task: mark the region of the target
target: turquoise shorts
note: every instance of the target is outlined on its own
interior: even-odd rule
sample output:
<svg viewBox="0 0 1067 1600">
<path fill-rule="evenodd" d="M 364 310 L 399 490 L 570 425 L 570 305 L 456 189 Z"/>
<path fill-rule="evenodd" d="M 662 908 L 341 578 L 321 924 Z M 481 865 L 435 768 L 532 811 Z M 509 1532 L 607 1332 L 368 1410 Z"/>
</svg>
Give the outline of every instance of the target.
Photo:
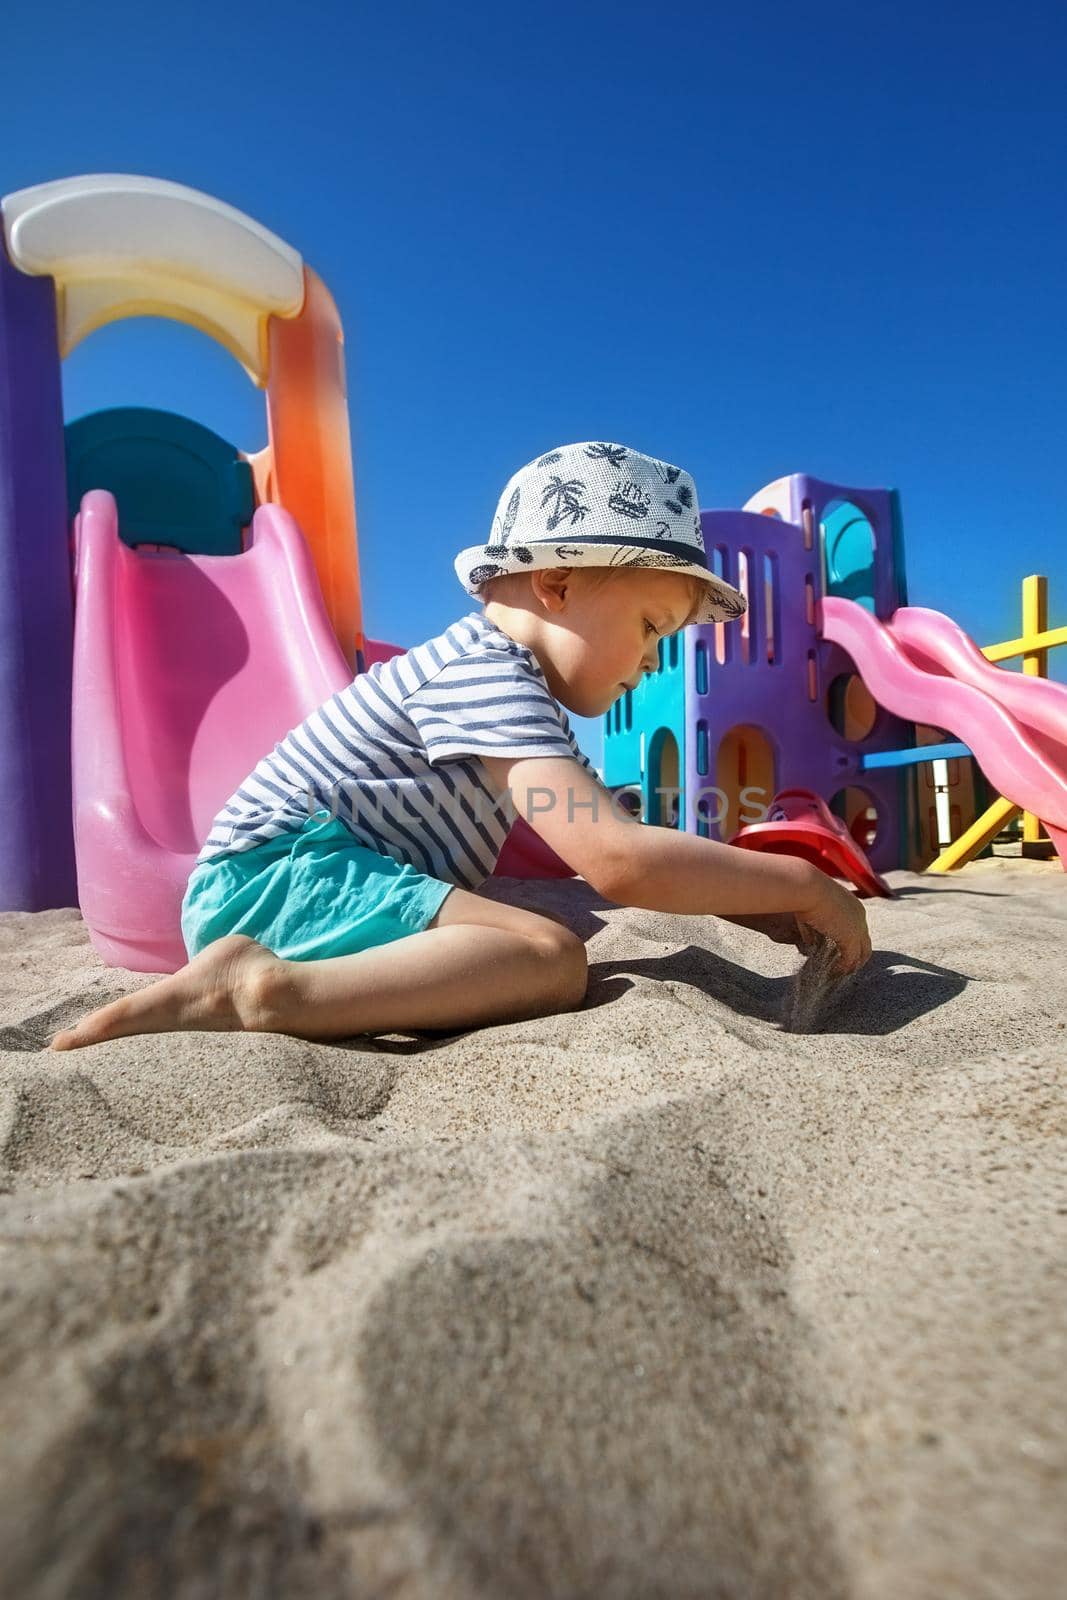
<svg viewBox="0 0 1067 1600">
<path fill-rule="evenodd" d="M 287 960 L 311 960 L 356 953 L 425 930 L 454 886 L 362 845 L 340 821 L 321 810 L 296 829 L 242 851 L 224 853 L 196 866 L 190 876 L 181 908 L 181 930 L 190 960 L 212 941 L 231 933 L 247 934 Z"/>
</svg>

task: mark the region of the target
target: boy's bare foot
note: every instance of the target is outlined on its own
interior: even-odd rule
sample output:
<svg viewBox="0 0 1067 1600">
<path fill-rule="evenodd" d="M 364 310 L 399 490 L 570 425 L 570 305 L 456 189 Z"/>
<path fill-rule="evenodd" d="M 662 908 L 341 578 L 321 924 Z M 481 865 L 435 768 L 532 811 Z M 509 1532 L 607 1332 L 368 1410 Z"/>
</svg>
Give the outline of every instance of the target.
<svg viewBox="0 0 1067 1600">
<path fill-rule="evenodd" d="M 285 965 L 270 950 L 249 937 L 235 933 L 214 941 L 178 972 L 86 1015 L 72 1028 L 58 1031 L 49 1044 L 51 1050 L 67 1050 L 126 1035 L 159 1031 L 198 1030 L 259 1030 L 271 1028 L 271 1013 L 267 1003 L 272 971 Z"/>
</svg>

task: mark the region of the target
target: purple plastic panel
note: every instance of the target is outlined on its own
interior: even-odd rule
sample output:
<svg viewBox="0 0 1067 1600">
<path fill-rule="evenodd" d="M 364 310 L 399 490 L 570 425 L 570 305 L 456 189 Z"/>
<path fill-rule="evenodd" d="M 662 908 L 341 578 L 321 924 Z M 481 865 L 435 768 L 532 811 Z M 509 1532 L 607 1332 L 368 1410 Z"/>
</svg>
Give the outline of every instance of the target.
<svg viewBox="0 0 1067 1600">
<path fill-rule="evenodd" d="M 25 275 L 10 265 L 0 231 L 0 809 L 5 824 L 0 842 L 0 910 L 36 910 L 77 905 L 72 809 L 70 738 L 73 608 L 66 508 L 62 401 L 53 280 Z"/>
<path fill-rule="evenodd" d="M 808 521 L 818 568 L 820 519 L 827 506 L 834 501 L 848 501 L 865 515 L 874 536 L 874 576 L 872 597 L 875 616 L 886 621 L 907 599 L 902 530 L 899 526 L 899 494 L 892 490 L 844 485 L 800 473 L 788 477 L 791 521 L 802 526 Z M 840 787 L 854 787 L 871 793 L 879 813 L 878 836 L 867 854 L 878 872 L 911 865 L 912 850 L 904 797 L 913 781 L 909 775 L 893 768 L 877 774 L 859 769 L 859 752 L 909 748 L 916 744 L 916 726 L 878 706 L 870 732 L 858 746 L 833 734 L 848 760 L 836 773 L 833 791 L 822 791 L 827 800 Z M 838 645 L 820 642 L 818 650 L 819 689 L 825 703 L 827 691 L 836 678 L 855 673 L 855 663 Z M 821 576 L 817 583 L 817 597 L 821 597 Z"/>
<path fill-rule="evenodd" d="M 875 541 L 874 586 L 873 592 L 874 614 L 884 620 L 898 607 L 907 603 L 902 550 L 897 548 L 894 537 L 894 491 L 841 485 L 806 474 L 793 474 L 787 480 L 789 510 L 785 519 L 804 527 L 805 511 L 809 507 L 813 543 L 818 557 L 819 522 L 826 507 L 835 500 L 848 501 L 863 513 L 871 527 Z"/>
<path fill-rule="evenodd" d="M 744 659 L 740 623 L 730 623 L 723 628 L 724 662 L 716 661 L 716 632 L 714 625 L 686 629 L 685 694 L 686 694 L 685 802 L 687 831 L 698 831 L 696 805 L 701 790 L 715 785 L 719 745 L 735 725 L 752 724 L 763 731 L 774 753 L 774 789 L 795 786 L 811 788 L 829 802 L 840 788 L 854 786 L 868 791 L 879 809 L 878 835 L 867 855 L 879 873 L 900 865 L 900 818 L 899 775 L 894 771 L 858 772 L 859 747 L 836 732 L 827 713 L 827 690 L 836 675 L 853 670 L 847 656 L 835 646 L 822 644 L 807 611 L 806 580 L 810 580 L 813 605 L 821 596 L 818 512 L 814 514 L 811 548 L 806 550 L 803 527 L 771 516 L 741 510 L 706 511 L 700 514 L 708 563 L 739 588 L 739 554 L 744 551 L 749 562 L 749 659 Z M 879 709 L 876 724 L 862 746 L 874 750 L 909 744 L 909 725 Z M 768 558 L 773 573 L 773 660 L 769 659 L 764 559 Z M 886 581 L 878 570 L 878 599 L 892 610 L 893 572 Z M 698 740 L 702 758 L 706 749 L 707 772 L 698 771 L 697 723 L 707 724 L 707 738 Z M 809 692 L 809 660 L 814 661 L 814 699 Z M 697 659 L 703 648 L 707 674 Z M 718 827 L 711 821 L 709 833 L 718 838 Z M 877 558 L 891 559 L 888 549 Z"/>
</svg>

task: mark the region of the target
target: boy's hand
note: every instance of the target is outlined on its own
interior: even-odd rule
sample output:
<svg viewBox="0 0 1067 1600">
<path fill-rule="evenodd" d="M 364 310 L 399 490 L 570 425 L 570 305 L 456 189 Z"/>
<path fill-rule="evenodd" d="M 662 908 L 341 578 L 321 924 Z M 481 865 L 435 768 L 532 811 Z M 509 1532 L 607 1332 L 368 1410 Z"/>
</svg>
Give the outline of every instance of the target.
<svg viewBox="0 0 1067 1600">
<path fill-rule="evenodd" d="M 839 977 L 857 971 L 871 956 L 871 941 L 863 900 L 821 871 L 817 878 L 815 899 L 795 915 L 801 925 L 816 934 L 823 934 L 837 945 L 840 954 L 831 975 Z"/>
<path fill-rule="evenodd" d="M 792 944 L 805 953 L 813 947 L 819 934 L 825 934 L 838 946 L 840 954 L 834 973 L 841 976 L 859 969 L 871 956 L 871 944 L 865 909 L 859 898 L 825 874 L 820 873 L 814 901 L 801 912 L 724 916 L 723 920 L 761 932 L 776 942 Z"/>
</svg>

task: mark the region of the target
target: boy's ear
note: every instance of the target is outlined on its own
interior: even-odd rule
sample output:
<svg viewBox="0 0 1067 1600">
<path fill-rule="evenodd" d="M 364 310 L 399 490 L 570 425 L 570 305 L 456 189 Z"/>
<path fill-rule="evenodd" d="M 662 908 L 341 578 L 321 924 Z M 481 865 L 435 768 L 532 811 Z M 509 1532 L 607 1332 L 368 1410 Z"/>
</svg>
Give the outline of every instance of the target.
<svg viewBox="0 0 1067 1600">
<path fill-rule="evenodd" d="M 564 604 L 574 569 L 563 567 L 536 569 L 530 573 L 532 591 L 536 600 L 551 611 L 558 611 Z"/>
</svg>

